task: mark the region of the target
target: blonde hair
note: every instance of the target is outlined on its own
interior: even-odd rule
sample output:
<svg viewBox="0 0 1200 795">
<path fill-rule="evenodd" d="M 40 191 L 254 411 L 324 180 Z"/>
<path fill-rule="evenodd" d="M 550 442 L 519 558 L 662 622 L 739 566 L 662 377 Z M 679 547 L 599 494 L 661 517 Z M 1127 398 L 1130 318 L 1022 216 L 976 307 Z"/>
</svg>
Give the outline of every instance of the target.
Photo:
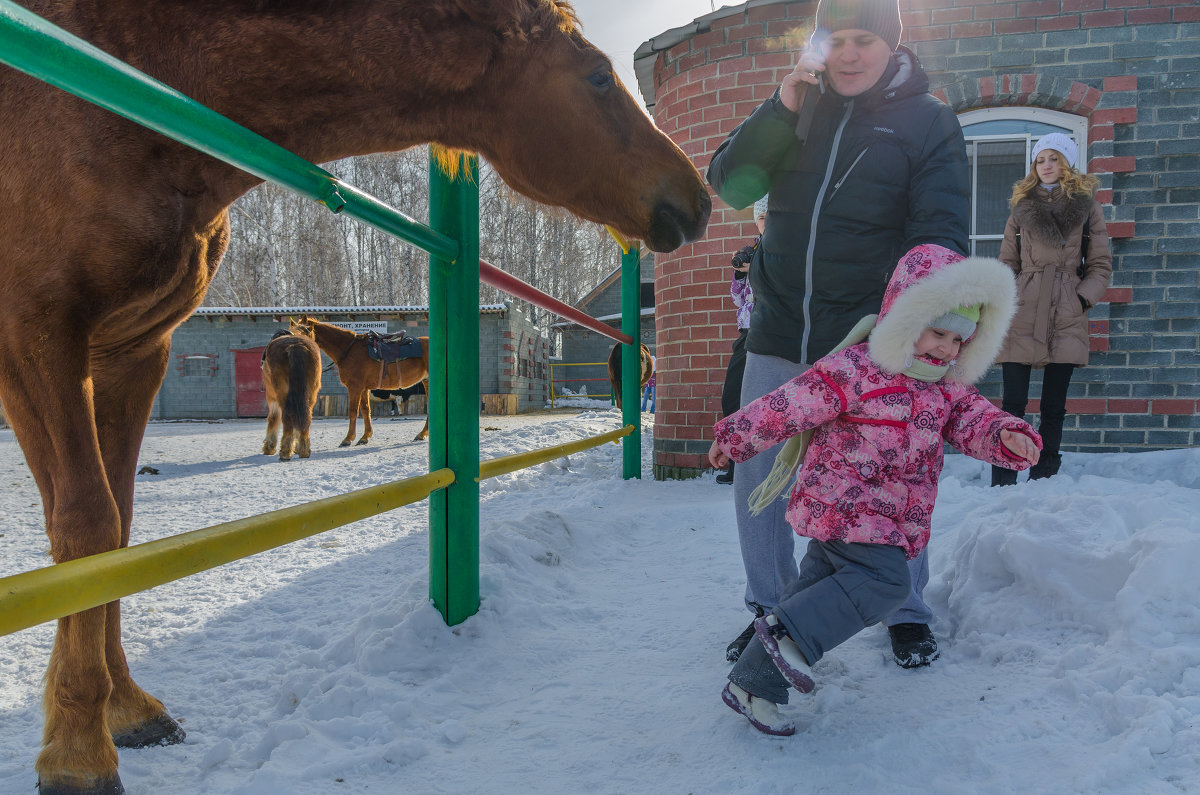
<svg viewBox="0 0 1200 795">
<path fill-rule="evenodd" d="M 1080 172 L 1066 162 L 1065 158 L 1060 158 L 1062 173 L 1058 183 L 1068 198 L 1082 194 L 1093 196 L 1100 184 L 1099 179 L 1093 175 Z M 1015 207 L 1020 201 L 1031 196 L 1041 183 L 1036 171 L 1036 165 L 1031 163 L 1029 173 L 1014 185 L 1012 194 L 1009 200 L 1010 207 Z"/>
</svg>

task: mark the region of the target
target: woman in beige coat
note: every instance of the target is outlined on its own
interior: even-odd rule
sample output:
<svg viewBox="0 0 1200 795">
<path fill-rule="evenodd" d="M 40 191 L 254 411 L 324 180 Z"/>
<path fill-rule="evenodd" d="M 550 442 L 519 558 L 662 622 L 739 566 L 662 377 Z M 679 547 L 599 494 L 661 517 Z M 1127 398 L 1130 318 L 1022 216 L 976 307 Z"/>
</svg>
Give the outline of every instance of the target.
<svg viewBox="0 0 1200 795">
<path fill-rule="evenodd" d="M 1045 444 L 1040 461 L 1030 471 L 1031 480 L 1055 475 L 1061 464 L 1060 448 L 1067 392 L 1074 367 L 1089 363 L 1088 310 L 1102 299 L 1111 279 L 1112 259 L 1102 208 L 1093 196 L 1099 180 L 1075 170 L 1078 148 L 1068 136 L 1056 132 L 1042 137 L 1033 148 L 1030 174 L 1015 184 L 999 259 L 1017 273 L 1018 308 L 997 361 L 1003 364 L 1003 410 L 1022 418 L 1027 404 L 1031 369 L 1043 369 L 1039 432 Z M 1016 471 L 993 467 L 992 486 L 1016 483 Z M 1083 239 L 1086 231 L 1088 240 L 1085 250 Z"/>
</svg>

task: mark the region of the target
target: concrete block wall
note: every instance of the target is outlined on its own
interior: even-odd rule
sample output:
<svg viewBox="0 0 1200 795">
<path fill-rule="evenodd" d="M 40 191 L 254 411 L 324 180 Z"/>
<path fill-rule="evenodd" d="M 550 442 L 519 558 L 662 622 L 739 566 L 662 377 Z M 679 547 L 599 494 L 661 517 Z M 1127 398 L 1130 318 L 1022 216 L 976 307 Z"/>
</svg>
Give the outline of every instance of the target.
<svg viewBox="0 0 1200 795">
<path fill-rule="evenodd" d="M 1114 282 L 1106 304 L 1093 313 L 1093 360 L 1073 381 L 1064 449 L 1103 451 L 1147 450 L 1200 444 L 1200 182 L 1200 7 L 1192 0 L 1045 0 L 1023 4 L 990 0 L 899 0 L 905 29 L 901 41 L 919 55 L 939 96 L 958 111 L 1001 105 L 1045 107 L 1089 118 L 1089 170 L 1101 176 L 1109 230 L 1114 239 Z M 754 234 L 749 210 L 735 211 L 716 198 L 707 236 L 656 260 L 655 280 L 659 370 L 654 463 L 656 477 L 688 477 L 702 470 L 733 335 L 727 288 L 729 257 Z M 773 91 L 796 60 L 789 32 L 811 29 L 815 2 L 750 2 L 702 16 L 692 34 L 671 38 L 671 45 L 652 54 L 654 121 L 705 171 L 719 142 Z M 994 373 L 982 386 L 989 397 L 999 398 L 999 378 Z"/>
<path fill-rule="evenodd" d="M 151 411 L 153 419 L 216 419 L 237 417 L 235 385 L 235 351 L 266 346 L 275 330 L 287 327 L 288 310 L 281 309 L 276 313 L 238 314 L 196 313 L 173 332 L 168 370 Z M 486 311 L 480 313 L 480 393 L 521 393 L 520 411 L 543 407 L 548 397 L 548 341 L 523 313 L 510 307 L 502 311 Z M 351 320 L 386 321 L 388 334 L 403 331 L 412 336 L 428 336 L 428 316 L 425 310 L 361 313 L 346 311 L 307 313 L 323 321 L 336 323 Z M 346 396 L 347 392 L 324 353 L 321 396 Z M 525 342 L 527 362 L 508 361 L 512 356 L 510 338 L 517 333 Z M 513 371 L 529 372 L 530 376 L 514 377 Z M 209 361 L 197 362 L 197 357 L 204 357 Z M 202 370 L 202 375 L 185 375 Z"/>
<path fill-rule="evenodd" d="M 591 366 L 585 366 L 556 368 L 554 387 L 557 395 L 565 388 L 577 394 L 585 385 L 590 396 L 607 395 L 611 392 L 606 363 L 615 343 L 612 339 L 583 327 L 574 326 L 564 330 L 560 360 L 565 363 L 598 363 Z M 652 355 L 657 356 L 655 319 L 648 316 L 642 316 L 640 342 L 647 345 Z M 603 379 L 598 381 L 583 381 L 592 378 Z"/>
</svg>

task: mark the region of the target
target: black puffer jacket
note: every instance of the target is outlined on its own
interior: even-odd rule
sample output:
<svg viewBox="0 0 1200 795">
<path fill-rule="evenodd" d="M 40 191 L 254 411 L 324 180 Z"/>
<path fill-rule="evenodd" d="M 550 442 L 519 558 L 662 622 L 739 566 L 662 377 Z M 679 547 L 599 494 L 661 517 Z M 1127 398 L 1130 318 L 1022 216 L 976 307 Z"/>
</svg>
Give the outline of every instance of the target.
<svg viewBox="0 0 1200 795">
<path fill-rule="evenodd" d="M 818 104 L 806 145 L 801 146 L 794 131 L 796 116 L 781 103 L 778 91 L 730 134 L 713 155 L 707 177 L 721 199 L 740 210 L 770 192 L 769 211 L 758 264 L 750 272 L 756 300 L 746 347 L 750 352 L 811 363 L 834 347 L 861 317 L 878 311 L 889 276 L 902 254 L 919 244 L 934 243 L 966 255 L 968 246 L 969 178 L 963 133 L 951 109 L 928 93 L 929 83 L 914 53 L 901 46 L 878 85 L 856 98 L 846 99 L 828 89 Z"/>
</svg>

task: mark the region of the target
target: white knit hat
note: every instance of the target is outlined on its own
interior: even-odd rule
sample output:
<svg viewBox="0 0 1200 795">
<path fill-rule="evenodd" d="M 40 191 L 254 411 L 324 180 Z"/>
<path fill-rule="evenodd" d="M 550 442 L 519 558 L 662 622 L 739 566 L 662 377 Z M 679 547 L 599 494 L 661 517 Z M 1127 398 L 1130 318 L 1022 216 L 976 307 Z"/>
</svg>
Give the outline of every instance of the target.
<svg viewBox="0 0 1200 795">
<path fill-rule="evenodd" d="M 767 215 L 769 194 L 765 195 L 754 203 L 754 220 Z"/>
<path fill-rule="evenodd" d="M 1075 168 L 1078 154 L 1078 150 L 1074 141 L 1066 135 L 1061 133 L 1051 133 L 1041 137 L 1033 147 L 1030 162 L 1034 162 L 1040 152 L 1049 149 L 1055 150 L 1064 156 L 1071 167 Z"/>
</svg>

